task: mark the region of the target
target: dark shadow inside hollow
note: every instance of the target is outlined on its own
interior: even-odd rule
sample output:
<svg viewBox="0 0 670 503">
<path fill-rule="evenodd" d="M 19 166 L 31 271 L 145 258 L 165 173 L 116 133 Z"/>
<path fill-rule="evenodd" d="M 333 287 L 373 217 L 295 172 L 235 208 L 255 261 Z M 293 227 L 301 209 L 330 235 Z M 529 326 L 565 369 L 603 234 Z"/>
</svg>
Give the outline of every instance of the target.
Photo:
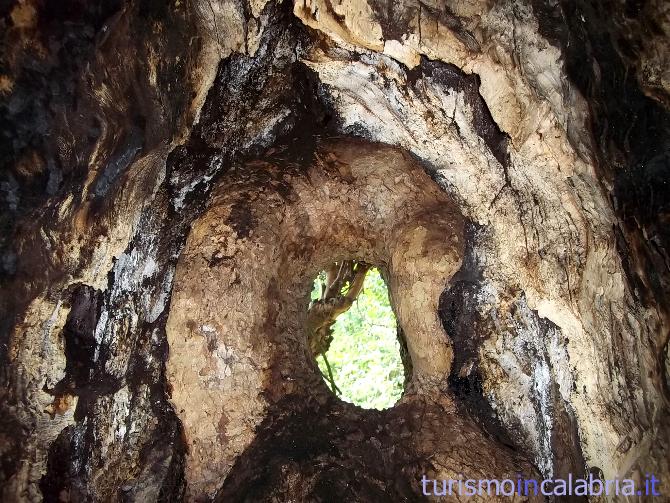
<svg viewBox="0 0 670 503">
<path fill-rule="evenodd" d="M 400 404 L 385 411 L 369 410 L 365 411 L 340 401 L 332 393 L 322 397 L 306 396 L 288 397 L 275 405 L 259 428 L 260 434 L 237 460 L 214 500 L 218 502 L 239 501 L 343 501 L 361 502 L 382 501 L 425 501 L 416 480 L 431 470 L 430 453 L 417 449 L 413 436 L 405 433 L 422 431 L 424 414 L 428 411 L 436 416 L 441 412 L 427 404 Z"/>
</svg>

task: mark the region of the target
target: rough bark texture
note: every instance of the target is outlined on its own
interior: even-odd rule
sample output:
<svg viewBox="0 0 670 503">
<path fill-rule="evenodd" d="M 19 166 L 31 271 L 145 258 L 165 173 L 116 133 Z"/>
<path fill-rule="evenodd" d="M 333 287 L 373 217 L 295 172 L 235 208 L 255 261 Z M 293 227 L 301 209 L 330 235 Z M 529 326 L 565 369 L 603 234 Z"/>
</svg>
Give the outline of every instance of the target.
<svg viewBox="0 0 670 503">
<path fill-rule="evenodd" d="M 670 495 L 669 350 L 670 230 L 670 7 L 664 2 L 558 0 L 460 1 L 297 0 L 60 1 L 0 1 L 0 361 L 0 490 L 3 501 L 412 501 L 421 499 L 419 477 L 586 474 L 635 478 L 651 472 L 662 480 L 661 491 Z M 309 282 L 320 268 L 340 259 L 362 259 L 386 268 L 392 300 L 414 369 L 404 398 L 389 411 L 365 411 L 339 401 L 328 391 L 311 356 L 304 328 Z"/>
</svg>

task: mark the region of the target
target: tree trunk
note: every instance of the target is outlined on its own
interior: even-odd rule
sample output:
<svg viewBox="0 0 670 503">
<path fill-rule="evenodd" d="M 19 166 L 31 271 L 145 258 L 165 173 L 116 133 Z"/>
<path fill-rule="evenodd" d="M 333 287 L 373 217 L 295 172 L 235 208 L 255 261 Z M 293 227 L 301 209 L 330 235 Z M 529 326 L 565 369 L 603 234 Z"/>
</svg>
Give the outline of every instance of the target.
<svg viewBox="0 0 670 503">
<path fill-rule="evenodd" d="M 653 473 L 663 494 L 670 494 L 669 352 L 670 246 L 670 8 L 666 2 L 540 0 L 448 2 L 206 0 L 105 2 L 13 0 L 1 3 L 0 340 L 0 492 L 3 501 L 415 501 L 427 499 L 421 480 L 598 477 L 642 480 Z M 338 399 L 323 380 L 310 345 L 309 292 L 315 275 L 333 263 L 355 260 L 381 269 L 388 284 L 409 374 L 403 398 L 389 410 L 365 410 Z"/>
</svg>

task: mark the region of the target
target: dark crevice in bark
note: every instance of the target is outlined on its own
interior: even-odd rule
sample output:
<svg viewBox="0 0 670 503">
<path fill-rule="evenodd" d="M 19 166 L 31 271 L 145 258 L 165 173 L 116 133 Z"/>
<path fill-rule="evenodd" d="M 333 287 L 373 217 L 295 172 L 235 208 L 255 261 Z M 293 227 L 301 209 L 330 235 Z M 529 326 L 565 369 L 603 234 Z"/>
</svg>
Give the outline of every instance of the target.
<svg viewBox="0 0 670 503">
<path fill-rule="evenodd" d="M 63 329 L 66 362 L 65 377 L 51 390 L 45 390 L 56 396 L 69 392 L 77 393 L 91 386 L 90 376 L 95 364 L 94 357 L 97 344 L 95 337 L 95 329 L 98 321 L 103 300 L 102 292 L 86 285 L 76 285 L 71 288 L 70 312 Z"/>
<path fill-rule="evenodd" d="M 77 451 L 73 447 L 75 426 L 68 426 L 62 431 L 51 445 L 49 449 L 49 454 L 47 462 L 47 470 L 40 482 L 40 487 L 45 503 L 56 503 L 61 501 L 77 492 L 78 488 L 79 473 L 72 468 L 78 464 Z"/>
<path fill-rule="evenodd" d="M 438 312 L 443 325 L 454 346 L 454 359 L 448 384 L 468 414 L 475 418 L 486 432 L 501 443 L 515 449 L 518 447 L 502 424 L 483 393 L 482 380 L 478 367 L 478 351 L 481 337 L 479 325 L 483 322 L 477 310 L 477 300 L 475 295 L 479 290 L 483 279 L 481 268 L 476 261 L 475 250 L 476 236 L 483 231 L 482 227 L 470 222 L 465 228 L 466 250 L 461 268 L 450 281 L 451 286 L 443 292 L 440 299 Z"/>
</svg>

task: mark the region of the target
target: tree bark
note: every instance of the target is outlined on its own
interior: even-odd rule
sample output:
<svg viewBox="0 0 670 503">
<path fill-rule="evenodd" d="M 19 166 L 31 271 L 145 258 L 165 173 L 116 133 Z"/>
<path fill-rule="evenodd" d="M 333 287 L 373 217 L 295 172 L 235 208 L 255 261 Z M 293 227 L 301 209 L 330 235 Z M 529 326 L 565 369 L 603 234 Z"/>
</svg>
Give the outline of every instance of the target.
<svg viewBox="0 0 670 503">
<path fill-rule="evenodd" d="M 653 472 L 663 494 L 670 494 L 669 378 L 670 220 L 670 9 L 666 2 L 505 1 L 495 2 L 194 0 L 160 3 L 129 0 L 102 2 L 15 0 L 0 4 L 0 129 L 0 493 L 4 501 L 422 501 L 421 477 L 437 478 L 598 477 L 639 479 Z M 330 264 L 354 259 L 383 269 L 411 371 L 402 400 L 388 411 L 370 411 L 342 402 L 325 386 L 314 359 L 324 344 L 310 345 L 309 334 L 328 325 L 356 292 L 356 281 L 336 306 L 308 311 L 310 280 Z"/>
</svg>

